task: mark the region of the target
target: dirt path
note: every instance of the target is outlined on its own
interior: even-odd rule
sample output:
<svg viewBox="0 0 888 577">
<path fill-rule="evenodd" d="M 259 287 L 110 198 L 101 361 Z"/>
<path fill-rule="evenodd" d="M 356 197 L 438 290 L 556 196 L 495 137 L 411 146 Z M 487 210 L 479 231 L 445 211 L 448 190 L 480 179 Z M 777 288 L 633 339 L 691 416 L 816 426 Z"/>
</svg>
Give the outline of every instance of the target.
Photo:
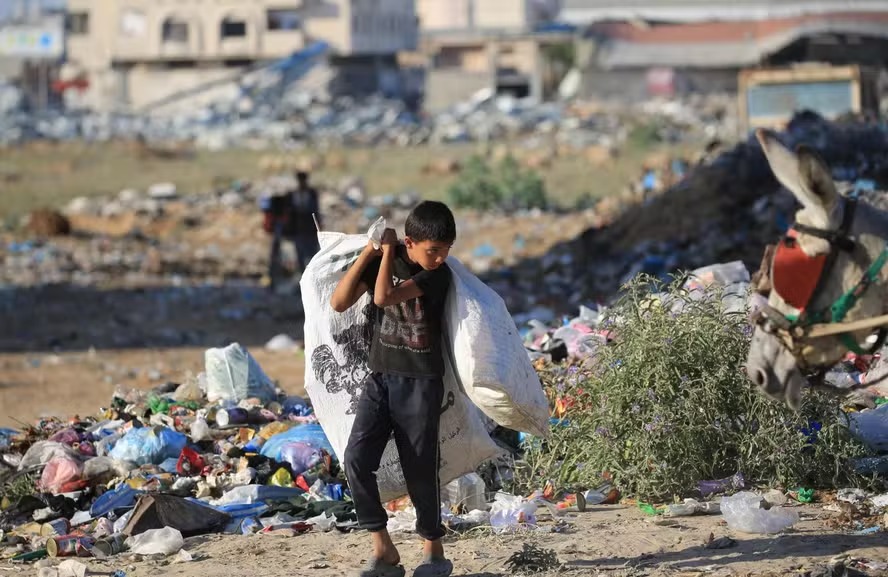
<svg viewBox="0 0 888 577">
<path fill-rule="evenodd" d="M 78 415 L 83 416 L 95 414 L 110 403 L 116 384 L 145 390 L 169 381 L 180 382 L 190 373 L 196 375 L 204 369 L 204 348 L 177 348 L 169 349 L 101 350 L 93 352 L 41 353 L 0 353 L 0 426 L 18 427 L 18 421 L 29 423 L 40 417 L 53 416 L 65 419 Z M 277 382 L 288 394 L 303 395 L 304 358 L 301 352 L 272 352 L 259 347 L 251 347 L 250 351 L 268 376 Z"/>
<path fill-rule="evenodd" d="M 679 518 L 674 526 L 654 525 L 635 508 L 608 506 L 569 516 L 570 527 L 563 533 L 542 532 L 504 536 L 466 536 L 448 539 L 447 549 L 456 566 L 455 576 L 496 577 L 513 574 L 504 566 L 510 556 L 528 542 L 555 551 L 564 568 L 549 575 L 678 576 L 682 577 L 711 576 L 791 575 L 803 573 L 843 552 L 853 559 L 888 562 L 888 537 L 886 533 L 864 536 L 839 534 L 826 528 L 825 518 L 834 515 L 812 506 L 802 507 L 803 521 L 787 534 L 776 536 L 742 534 L 729 530 L 719 517 Z M 186 548 L 197 560 L 178 564 L 174 557 L 138 560 L 128 554 L 106 562 L 86 561 L 91 571 L 108 574 L 122 568 L 128 577 L 171 575 L 186 577 L 288 577 L 297 576 L 340 577 L 367 558 L 367 533 L 341 534 L 337 532 L 294 536 L 282 532 L 249 536 L 204 536 L 186 540 Z M 408 573 L 420 559 L 418 544 L 414 535 L 396 535 Z M 714 551 L 701 546 L 711 536 L 736 538 L 736 546 Z M 551 523 L 540 524 L 551 529 Z"/>
</svg>

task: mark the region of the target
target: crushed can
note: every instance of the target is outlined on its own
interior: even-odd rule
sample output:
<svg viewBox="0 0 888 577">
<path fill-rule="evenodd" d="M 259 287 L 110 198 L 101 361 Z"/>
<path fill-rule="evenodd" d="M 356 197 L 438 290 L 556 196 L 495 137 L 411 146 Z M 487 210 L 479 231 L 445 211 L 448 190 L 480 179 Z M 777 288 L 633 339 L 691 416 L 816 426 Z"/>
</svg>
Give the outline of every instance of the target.
<svg viewBox="0 0 888 577">
<path fill-rule="evenodd" d="M 216 412 L 216 422 L 221 427 L 225 427 L 231 425 L 235 425 L 246 424 L 248 420 L 248 410 L 241 408 L 236 407 L 228 409 L 221 409 Z"/>
<path fill-rule="evenodd" d="M 124 551 L 126 548 L 124 544 L 127 537 L 123 533 L 118 533 L 96 541 L 93 548 L 105 556 L 111 556 L 116 555 Z"/>
<path fill-rule="evenodd" d="M 60 518 L 43 524 L 40 531 L 41 536 L 50 537 L 68 535 L 70 531 L 70 524 L 68 520 L 64 518 Z"/>
<path fill-rule="evenodd" d="M 87 557 L 91 555 L 90 550 L 96 541 L 90 537 L 79 535 L 65 535 L 52 537 L 47 541 L 46 546 L 47 554 L 51 557 Z"/>
</svg>

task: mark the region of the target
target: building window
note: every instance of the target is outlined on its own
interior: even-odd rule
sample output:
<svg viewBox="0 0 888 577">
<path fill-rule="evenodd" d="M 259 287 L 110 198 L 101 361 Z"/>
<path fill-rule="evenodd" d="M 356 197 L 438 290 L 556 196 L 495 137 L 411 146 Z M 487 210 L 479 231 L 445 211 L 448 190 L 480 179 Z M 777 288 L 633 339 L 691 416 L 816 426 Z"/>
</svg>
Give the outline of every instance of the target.
<svg viewBox="0 0 888 577">
<path fill-rule="evenodd" d="M 189 23 L 180 20 L 168 19 L 163 23 L 162 34 L 162 41 L 165 43 L 189 43 Z"/>
<path fill-rule="evenodd" d="M 223 39 L 228 38 L 242 38 L 247 36 L 247 25 L 245 21 L 226 18 L 226 19 L 222 21 L 221 28 L 221 36 Z"/>
<path fill-rule="evenodd" d="M 267 12 L 267 29 L 270 31 L 292 31 L 300 29 L 302 23 L 299 11 L 294 9 L 269 9 Z"/>
<path fill-rule="evenodd" d="M 136 38 L 144 36 L 147 30 L 147 20 L 145 15 L 142 11 L 133 9 L 125 9 L 121 15 L 120 24 L 120 32 L 123 37 Z"/>
<path fill-rule="evenodd" d="M 72 12 L 67 15 L 66 22 L 66 31 L 70 36 L 89 35 L 89 14 L 85 12 L 78 13 L 76 12 Z"/>
</svg>

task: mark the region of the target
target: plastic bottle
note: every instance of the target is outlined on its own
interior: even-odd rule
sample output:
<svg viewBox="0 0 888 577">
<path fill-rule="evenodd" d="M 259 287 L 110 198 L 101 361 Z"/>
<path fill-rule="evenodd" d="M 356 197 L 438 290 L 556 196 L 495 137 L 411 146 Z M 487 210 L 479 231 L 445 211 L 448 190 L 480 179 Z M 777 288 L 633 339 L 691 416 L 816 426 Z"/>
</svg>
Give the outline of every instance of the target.
<svg viewBox="0 0 888 577">
<path fill-rule="evenodd" d="M 464 507 L 467 512 L 475 510 L 487 510 L 486 493 L 486 485 L 483 479 L 477 473 L 470 473 L 455 480 L 447 485 L 444 489 L 444 499 L 453 506 L 459 506 Z"/>
</svg>

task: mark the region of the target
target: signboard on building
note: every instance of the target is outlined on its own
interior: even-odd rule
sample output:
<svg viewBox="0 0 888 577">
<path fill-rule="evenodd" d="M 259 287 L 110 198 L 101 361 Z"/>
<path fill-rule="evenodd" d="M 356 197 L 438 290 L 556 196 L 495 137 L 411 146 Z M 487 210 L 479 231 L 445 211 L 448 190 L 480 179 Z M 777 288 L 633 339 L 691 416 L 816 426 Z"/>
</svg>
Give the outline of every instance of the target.
<svg viewBox="0 0 888 577">
<path fill-rule="evenodd" d="M 63 27 L 60 21 L 53 21 L 31 24 L 0 25 L 0 57 L 6 57 L 36 59 L 59 59 L 64 53 L 64 34 Z"/>
</svg>

